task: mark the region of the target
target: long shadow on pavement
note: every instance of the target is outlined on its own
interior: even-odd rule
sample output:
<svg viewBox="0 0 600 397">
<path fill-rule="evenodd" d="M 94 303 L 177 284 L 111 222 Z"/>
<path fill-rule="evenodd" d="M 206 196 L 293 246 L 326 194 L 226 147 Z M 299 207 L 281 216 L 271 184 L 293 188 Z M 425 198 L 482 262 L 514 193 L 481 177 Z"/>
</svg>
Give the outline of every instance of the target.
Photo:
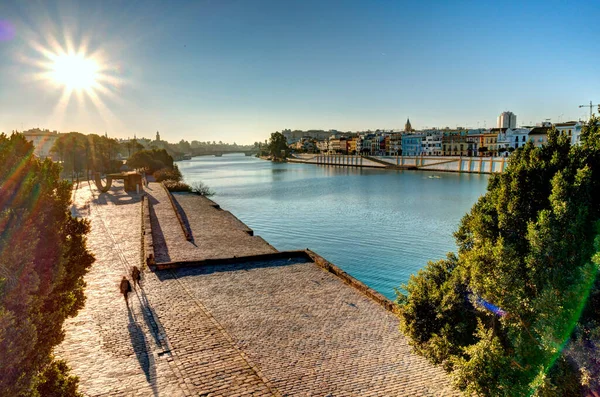
<svg viewBox="0 0 600 397">
<path fill-rule="evenodd" d="M 154 310 L 150 304 L 146 295 L 143 289 L 138 285 L 137 289 L 140 300 L 142 307 L 143 314 L 144 320 L 147 326 L 151 331 L 152 336 L 157 347 L 164 349 L 168 349 L 168 344 L 163 342 L 160 335 L 161 331 L 161 327 L 158 321 L 158 317 Z"/>
<path fill-rule="evenodd" d="M 187 215 L 185 211 L 181 206 L 176 197 L 180 194 L 190 194 L 188 193 L 178 193 L 176 194 L 172 194 L 174 201 L 176 207 L 188 232 L 191 237 L 191 238 L 190 242 L 194 245 L 196 246 L 194 239 L 193 231 L 192 231 Z"/>
<path fill-rule="evenodd" d="M 158 396 L 158 392 L 155 362 L 152 353 L 148 351 L 147 341 L 143 331 L 139 325 L 138 325 L 134 315 L 129 305 L 127 305 L 128 311 L 129 322 L 127 327 L 129 332 L 131 343 L 139 363 L 145 375 L 147 381 L 151 386 L 154 396 Z"/>
<path fill-rule="evenodd" d="M 238 263 L 226 264 L 194 266 L 184 267 L 178 269 L 164 270 L 158 270 L 154 272 L 160 281 L 176 278 L 181 278 L 212 274 L 212 273 L 238 271 L 246 271 L 258 268 L 281 267 L 310 262 L 305 258 L 292 257 L 288 259 L 276 259 Z"/>
</svg>

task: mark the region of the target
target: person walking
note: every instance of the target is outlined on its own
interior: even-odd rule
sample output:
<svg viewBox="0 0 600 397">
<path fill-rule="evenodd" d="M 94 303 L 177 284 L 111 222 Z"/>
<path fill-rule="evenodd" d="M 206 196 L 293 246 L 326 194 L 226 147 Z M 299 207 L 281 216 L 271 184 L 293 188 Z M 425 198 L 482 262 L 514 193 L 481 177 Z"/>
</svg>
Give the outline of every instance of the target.
<svg viewBox="0 0 600 397">
<path fill-rule="evenodd" d="M 120 284 L 120 291 L 123 295 L 127 305 L 128 307 L 128 295 L 132 290 L 131 284 L 130 283 L 126 276 L 123 276 L 123 277 Z"/>
<path fill-rule="evenodd" d="M 133 266 L 131 276 L 134 283 L 134 287 L 136 284 L 139 288 L 140 285 L 141 275 L 141 273 L 138 267 L 137 266 Z"/>
</svg>

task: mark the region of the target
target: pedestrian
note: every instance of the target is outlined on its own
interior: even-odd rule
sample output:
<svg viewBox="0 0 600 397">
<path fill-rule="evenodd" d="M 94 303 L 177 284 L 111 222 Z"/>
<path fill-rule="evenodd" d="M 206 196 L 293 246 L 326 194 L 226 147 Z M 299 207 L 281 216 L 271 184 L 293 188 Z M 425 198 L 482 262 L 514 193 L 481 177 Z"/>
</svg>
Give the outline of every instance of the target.
<svg viewBox="0 0 600 397">
<path fill-rule="evenodd" d="M 134 287 L 135 285 L 139 286 L 140 284 L 141 277 L 141 273 L 138 267 L 137 266 L 133 266 L 131 276 L 134 283 Z"/>
<path fill-rule="evenodd" d="M 126 276 L 123 276 L 123 277 L 120 284 L 120 291 L 123 295 L 127 305 L 128 305 L 128 295 L 132 290 L 131 284 L 130 283 Z"/>
</svg>

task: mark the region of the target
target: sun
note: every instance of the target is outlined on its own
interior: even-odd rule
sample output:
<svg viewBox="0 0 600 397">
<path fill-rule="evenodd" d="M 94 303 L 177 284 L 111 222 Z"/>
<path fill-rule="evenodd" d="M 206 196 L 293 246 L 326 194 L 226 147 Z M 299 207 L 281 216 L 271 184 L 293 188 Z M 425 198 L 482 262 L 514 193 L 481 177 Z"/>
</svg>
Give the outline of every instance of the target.
<svg viewBox="0 0 600 397">
<path fill-rule="evenodd" d="M 67 90 L 83 90 L 88 91 L 94 88 L 97 83 L 99 68 L 98 64 L 92 58 L 87 58 L 81 54 L 62 54 L 55 57 L 51 70 L 52 79 L 57 83 L 64 86 Z"/>
</svg>

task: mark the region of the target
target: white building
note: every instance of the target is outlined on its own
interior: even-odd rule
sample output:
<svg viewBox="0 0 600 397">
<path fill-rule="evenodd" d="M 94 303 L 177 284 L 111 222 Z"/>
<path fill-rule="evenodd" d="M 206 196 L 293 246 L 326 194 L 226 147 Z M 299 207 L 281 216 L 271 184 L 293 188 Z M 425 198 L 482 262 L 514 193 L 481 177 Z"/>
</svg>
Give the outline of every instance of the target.
<svg viewBox="0 0 600 397">
<path fill-rule="evenodd" d="M 22 132 L 24 136 L 28 141 L 33 142 L 34 148 L 34 155 L 41 158 L 45 158 L 51 156 L 51 149 L 59 135 L 58 131 L 41 130 L 38 128 Z"/>
<path fill-rule="evenodd" d="M 527 141 L 530 130 L 529 128 L 509 128 L 500 132 L 499 132 L 497 141 L 498 149 L 503 148 L 508 152 L 510 148 L 516 149 L 525 145 Z"/>
<path fill-rule="evenodd" d="M 583 123 L 574 121 L 571 121 L 563 123 L 558 123 L 554 125 L 557 131 L 566 135 L 571 139 L 571 145 L 580 145 L 580 137 Z"/>
<path fill-rule="evenodd" d="M 504 111 L 498 118 L 498 123 L 497 127 L 500 128 L 516 128 L 517 124 L 517 116 L 513 113 L 509 111 Z"/>
<path fill-rule="evenodd" d="M 441 155 L 443 154 L 442 149 L 442 139 L 443 133 L 436 131 L 432 132 L 427 132 L 427 133 L 424 139 L 421 143 L 422 149 L 421 153 L 426 156 Z"/>
<path fill-rule="evenodd" d="M 328 152 L 329 148 L 329 141 L 327 140 L 319 140 L 316 142 L 316 146 L 319 151 L 323 153 L 324 153 Z"/>
</svg>

